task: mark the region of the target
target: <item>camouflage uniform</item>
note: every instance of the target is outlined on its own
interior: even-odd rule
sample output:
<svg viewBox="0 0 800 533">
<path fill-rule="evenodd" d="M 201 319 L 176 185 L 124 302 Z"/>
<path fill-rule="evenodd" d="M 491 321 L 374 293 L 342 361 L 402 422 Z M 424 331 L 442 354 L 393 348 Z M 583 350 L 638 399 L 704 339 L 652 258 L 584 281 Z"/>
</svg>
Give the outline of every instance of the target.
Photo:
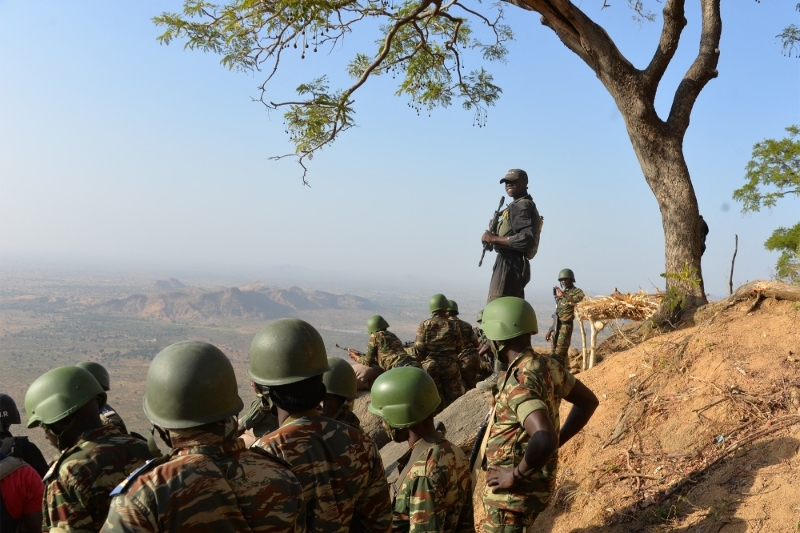
<svg viewBox="0 0 800 533">
<path fill-rule="evenodd" d="M 240 430 L 243 434 L 242 437 L 247 445 L 250 446 L 262 436 L 273 431 L 279 427 L 278 419 L 272 412 L 272 407 L 269 403 L 268 394 L 263 395 L 254 399 L 248 411 L 239 421 Z"/>
<path fill-rule="evenodd" d="M 557 436 L 560 427 L 559 414 L 560 401 L 571 391 L 576 379 L 551 357 L 537 355 L 529 347 L 510 364 L 501 389 L 496 396 L 495 415 L 487 443 L 486 460 L 488 464 L 509 467 L 518 466 L 524 456 L 530 438 L 522 425 L 528 415 L 537 410 L 546 410 Z M 555 486 L 559 453 L 556 449 L 541 470 L 518 482 L 510 489 L 493 492 L 491 487 L 486 486 L 483 493 L 484 508 L 486 517 L 485 529 L 486 533 L 524 531 L 547 506 Z"/>
<path fill-rule="evenodd" d="M 108 532 L 217 532 L 304 532 L 302 488 L 296 478 L 282 461 L 258 449 L 248 450 L 241 439 L 231 438 L 236 430 L 234 418 L 193 428 L 168 431 L 173 449 L 169 455 L 152 461 L 131 476 L 112 493 L 114 497 L 103 531 Z"/>
<path fill-rule="evenodd" d="M 461 378 L 458 361 L 458 356 L 464 349 L 464 344 L 457 324 L 443 316 L 434 315 L 420 324 L 417 331 L 415 343 L 415 349 L 418 361 L 422 362 L 422 367 L 433 378 L 442 401 L 439 407 L 440 412 L 462 395 Z"/>
<path fill-rule="evenodd" d="M 472 326 L 467 322 L 456 317 L 451 317 L 450 320 L 455 323 L 459 329 L 464 348 L 459 355 L 459 366 L 461 377 L 464 382 L 467 389 L 475 388 L 481 368 L 481 361 L 477 349 L 479 342 L 478 338 Z"/>
<path fill-rule="evenodd" d="M 564 368 L 569 369 L 568 351 L 570 344 L 573 331 L 573 323 L 575 316 L 575 305 L 585 298 L 582 290 L 574 286 L 567 289 L 563 289 L 563 296 L 557 298 L 557 307 L 556 312 L 560 324 L 555 334 L 553 355 Z"/>
<path fill-rule="evenodd" d="M 287 461 L 303 488 L 303 496 L 306 503 L 306 528 L 309 533 L 348 533 L 352 531 L 379 533 L 388 533 L 391 529 L 391 509 L 389 491 L 380 455 L 374 442 L 361 431 L 340 422 L 320 416 L 312 410 L 292 414 L 279 429 L 261 438 L 255 445 Z"/>
<path fill-rule="evenodd" d="M 446 533 L 470 533 L 475 532 L 472 501 L 472 490 L 468 459 L 460 448 L 442 438 L 420 457 L 408 472 L 395 497 L 392 529 L 393 533 L 439 532 Z M 398 470 L 403 471 L 413 451 L 412 447 L 407 453 L 398 460 Z"/>
<path fill-rule="evenodd" d="M 74 445 L 63 451 L 43 479 L 46 486 L 43 503 L 43 531 L 49 531 L 53 528 L 61 528 L 71 531 L 96 532 L 100 530 L 106 517 L 111 499 L 110 492 L 130 474 L 152 457 L 146 443 L 134 437 L 122 433 L 113 425 L 106 425 L 83 433 Z"/>
<path fill-rule="evenodd" d="M 360 420 L 356 414 L 351 409 L 351 402 L 347 401 L 341 406 L 331 418 L 346 424 L 357 429 L 360 429 Z"/>
<path fill-rule="evenodd" d="M 104 425 L 112 425 L 121 431 L 121 433 L 128 433 L 125 423 L 119 414 L 110 406 L 107 404 L 100 409 L 100 418 Z"/>
<path fill-rule="evenodd" d="M 360 356 L 357 362 L 366 366 L 371 366 L 377 364 L 384 372 L 396 367 L 409 365 L 414 366 L 419 366 L 404 348 L 401 340 L 392 332 L 385 330 L 373 332 L 370 336 L 365 354 Z"/>
</svg>

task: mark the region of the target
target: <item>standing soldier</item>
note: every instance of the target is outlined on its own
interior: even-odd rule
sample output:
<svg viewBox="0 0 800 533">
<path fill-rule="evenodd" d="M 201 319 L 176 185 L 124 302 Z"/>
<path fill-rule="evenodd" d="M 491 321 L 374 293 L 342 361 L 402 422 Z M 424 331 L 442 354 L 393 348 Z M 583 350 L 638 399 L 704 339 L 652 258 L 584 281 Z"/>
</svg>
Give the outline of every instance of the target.
<svg viewBox="0 0 800 533">
<path fill-rule="evenodd" d="M 572 269 L 562 269 L 559 273 L 558 279 L 562 288 L 553 287 L 557 305 L 555 323 L 545 336 L 546 341 L 552 341 L 553 351 L 553 356 L 565 369 L 570 370 L 568 352 L 574 327 L 575 307 L 585 296 L 582 290 L 574 286 L 575 279 Z M 555 339 L 553 334 L 555 329 Z"/>
<path fill-rule="evenodd" d="M 458 361 L 458 356 L 464 349 L 464 344 L 457 324 L 447 319 L 448 300 L 443 294 L 436 294 L 429 300 L 429 308 L 432 314 L 430 318 L 421 323 L 417 330 L 414 348 L 423 369 L 432 377 L 442 401 L 439 411 L 443 410 L 463 394 L 460 371 Z"/>
<path fill-rule="evenodd" d="M 484 529 L 488 533 L 522 533 L 527 531 L 539 513 L 547 507 L 555 487 L 559 448 L 585 426 L 599 402 L 593 393 L 552 358 L 535 354 L 531 346 L 531 335 L 538 332 L 536 316 L 530 304 L 520 298 L 506 297 L 493 301 L 484 310 L 483 328 L 497 356 L 508 364 L 508 370 L 495 397 L 495 406 L 485 438 L 485 460 L 488 465 L 483 497 L 486 520 Z M 562 398 L 574 404 L 564 424 L 560 427 L 559 408 Z"/>
<path fill-rule="evenodd" d="M 75 365 L 86 370 L 95 378 L 106 393 L 110 390 L 110 377 L 106 368 L 97 362 L 82 362 Z M 100 415 L 104 425 L 109 424 L 116 426 L 122 433 L 129 433 L 121 416 L 107 403 L 100 408 Z"/>
<path fill-rule="evenodd" d="M 304 525 L 302 487 L 283 461 L 260 450 L 248 450 L 238 435 L 237 413 L 243 408 L 231 362 L 219 349 L 205 342 L 185 341 L 168 346 L 154 358 L 148 370 L 144 403 L 144 412 L 171 450 L 169 454 L 152 461 L 129 477 L 111 493 L 114 497 L 103 531 L 108 533 L 241 531 L 301 533 Z"/>
<path fill-rule="evenodd" d="M 481 362 L 478 354 L 479 340 L 475 331 L 471 325 L 467 322 L 458 318 L 459 313 L 458 304 L 453 300 L 448 300 L 448 308 L 447 312 L 449 320 L 453 321 L 459 329 L 464 348 L 462 352 L 458 355 L 459 365 L 462 381 L 466 390 L 475 388 L 481 368 Z"/>
<path fill-rule="evenodd" d="M 357 398 L 357 381 L 356 374 L 351 365 L 341 358 L 327 358 L 330 370 L 324 373 L 323 380 L 326 389 L 326 393 L 321 414 L 326 417 L 343 422 L 360 430 L 360 420 L 352 410 L 352 401 Z"/>
<path fill-rule="evenodd" d="M 497 253 L 489 289 L 488 302 L 503 296 L 512 296 L 524 298 L 524 289 L 531 277 L 529 260 L 534 256 L 538 248 L 541 220 L 536 206 L 528 192 L 528 176 L 524 170 L 510 169 L 499 183 L 505 183 L 505 192 L 514 199 L 502 213 L 496 234 L 489 231 L 484 232 L 481 239 L 484 244 L 492 244 Z"/>
<path fill-rule="evenodd" d="M 35 470 L 40 478 L 44 477 L 48 469 L 48 464 L 38 447 L 34 443 L 30 442 L 27 436 L 13 436 L 9 427 L 14 424 L 21 424 L 20 414 L 13 398 L 6 394 L 0 392 L 0 453 L 23 460 Z"/>
<path fill-rule="evenodd" d="M 256 335 L 251 344 L 249 376 L 256 383 L 268 386 L 271 399 L 275 403 L 280 427 L 253 444 L 287 461 L 301 485 L 306 506 L 306 528 L 311 533 L 346 533 L 353 531 L 387 533 L 391 530 L 391 511 L 389 493 L 381 458 L 375 443 L 361 431 L 341 422 L 320 416 L 316 409 L 325 396 L 323 374 L 330 369 L 322 336 L 309 324 L 299 319 L 281 319 L 268 324 Z"/>
<path fill-rule="evenodd" d="M 393 333 L 388 330 L 389 324 L 381 315 L 374 315 L 367 322 L 367 328 L 370 335 L 365 353 L 357 357 L 350 356 L 355 362 L 354 369 L 359 380 L 365 384 L 367 389 L 371 388 L 373 382 L 382 373 L 396 367 L 411 365 L 412 366 L 420 366 L 408 353 L 404 348 L 401 340 Z"/>
<path fill-rule="evenodd" d="M 27 427 L 42 427 L 49 442 L 61 452 L 44 478 L 45 487 L 42 531 L 63 529 L 67 531 L 86 532 L 99 532 L 108 512 L 111 490 L 151 457 L 146 443 L 132 436 L 122 433 L 114 424 L 104 425 L 100 416 L 100 409 L 106 402 L 106 394 L 95 378 L 85 369 L 75 366 L 67 366 L 54 369 L 37 378 L 30 386 L 25 397 L 25 408 L 29 416 Z"/>
<path fill-rule="evenodd" d="M 418 368 L 396 368 L 380 376 L 373 386 L 369 411 L 380 417 L 391 427 L 393 440 L 397 442 L 407 442 L 409 449 L 398 461 L 399 476 L 393 487 L 393 529 L 395 533 L 409 532 L 474 533 L 471 480 L 468 460 L 460 448 L 449 441 L 434 427 L 434 413 L 441 400 L 431 377 Z"/>
</svg>

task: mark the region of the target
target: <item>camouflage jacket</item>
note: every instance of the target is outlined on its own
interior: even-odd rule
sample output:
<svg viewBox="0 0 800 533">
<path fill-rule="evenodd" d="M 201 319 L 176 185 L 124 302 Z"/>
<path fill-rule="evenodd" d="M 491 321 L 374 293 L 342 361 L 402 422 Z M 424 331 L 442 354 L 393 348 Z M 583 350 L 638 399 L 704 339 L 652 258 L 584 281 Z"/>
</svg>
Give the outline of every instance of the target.
<svg viewBox="0 0 800 533">
<path fill-rule="evenodd" d="M 475 532 L 473 515 L 471 479 L 468 460 L 461 448 L 442 438 L 422 455 L 410 469 L 398 490 L 395 499 L 392 529 L 393 533 L 437 532 L 448 533 L 471 533 Z M 398 470 L 403 471 L 413 451 L 413 448 L 398 460 Z M 424 444 L 421 440 L 418 444 Z"/>
<path fill-rule="evenodd" d="M 114 425 L 106 425 L 83 433 L 74 445 L 64 450 L 44 477 L 45 489 L 43 504 L 43 531 L 59 528 L 79 532 L 95 532 L 100 531 L 108 511 L 111 491 L 130 474 L 152 457 L 145 441 L 120 432 Z"/>
<path fill-rule="evenodd" d="M 459 355 L 464 349 L 464 341 L 461 336 L 461 332 L 457 324 L 443 316 L 434 315 L 420 324 L 416 333 L 415 348 L 418 362 L 428 358 L 446 358 L 457 360 Z"/>
<path fill-rule="evenodd" d="M 277 418 L 272 412 L 272 408 L 266 394 L 254 399 L 245 415 L 240 418 L 239 423 L 241 432 L 251 430 L 255 437 L 258 438 L 265 434 L 275 430 L 279 427 Z"/>
<path fill-rule="evenodd" d="M 471 324 L 456 317 L 451 317 L 450 320 L 456 323 L 460 331 L 460 333 L 463 343 L 463 350 L 459 355 L 463 357 L 473 353 L 477 354 L 477 348 L 479 345 L 479 340 L 477 335 Z"/>
<path fill-rule="evenodd" d="M 209 532 L 304 532 L 302 487 L 284 462 L 260 450 L 248 450 L 241 439 L 234 439 L 235 423 L 223 421 L 194 428 L 168 431 L 173 448 L 169 455 L 152 461 L 132 475 L 113 491 L 113 500 L 103 531 L 132 533 L 147 532 Z"/>
<path fill-rule="evenodd" d="M 357 429 L 361 429 L 360 426 L 360 420 L 356 414 L 352 411 L 351 406 L 352 401 L 348 401 L 340 407 L 337 411 L 332 417 L 333 419 L 344 423 Z"/>
<path fill-rule="evenodd" d="M 254 445 L 280 457 L 291 465 L 291 469 L 303 487 L 303 495 L 306 502 L 306 525 L 308 533 L 348 533 L 352 531 L 376 533 L 388 533 L 391 529 L 391 508 L 389 490 L 379 452 L 374 442 L 361 431 L 345 424 L 319 415 L 311 410 L 291 415 L 279 429 L 263 437 Z"/>
<path fill-rule="evenodd" d="M 392 332 L 386 330 L 382 330 L 371 334 L 368 343 L 365 354 L 358 359 L 358 363 L 366 366 L 370 366 L 376 364 L 386 371 L 391 369 L 411 358 L 405 349 L 401 340 Z"/>
<path fill-rule="evenodd" d="M 129 433 L 124 422 L 120 415 L 110 406 L 107 404 L 100 409 L 100 418 L 104 425 L 112 425 L 118 428 L 123 433 Z"/>
<path fill-rule="evenodd" d="M 563 322 L 572 322 L 575 317 L 575 308 L 576 304 L 583 300 L 585 296 L 582 290 L 574 286 L 563 290 L 563 296 L 557 298 L 557 307 L 556 312 L 560 321 Z"/>
<path fill-rule="evenodd" d="M 494 418 L 486 448 L 487 464 L 511 467 L 519 465 L 524 456 L 530 437 L 522 426 L 528 415 L 537 410 L 546 410 L 557 435 L 560 428 L 559 411 L 561 399 L 568 395 L 575 383 L 575 377 L 549 356 L 535 354 L 530 347 L 516 357 L 509 367 L 501 388 L 495 397 L 496 404 Z M 495 493 L 490 490 L 484 492 L 485 498 L 503 501 L 512 508 L 524 507 L 526 499 L 548 497 L 554 487 L 557 470 L 558 454 L 556 450 L 540 471 L 519 482 L 511 489 Z"/>
</svg>

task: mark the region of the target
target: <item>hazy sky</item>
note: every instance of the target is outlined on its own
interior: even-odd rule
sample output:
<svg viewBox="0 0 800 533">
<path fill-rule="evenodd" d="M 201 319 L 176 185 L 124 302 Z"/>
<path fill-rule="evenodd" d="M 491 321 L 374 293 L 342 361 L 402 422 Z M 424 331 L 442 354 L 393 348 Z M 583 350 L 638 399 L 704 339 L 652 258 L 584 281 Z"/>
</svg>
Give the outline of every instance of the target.
<svg viewBox="0 0 800 533">
<path fill-rule="evenodd" d="M 392 78 L 370 81 L 356 96 L 358 126 L 310 162 L 310 188 L 301 185 L 299 168 L 290 160 L 270 161 L 268 157 L 292 151 L 279 116 L 250 101 L 262 77 L 226 71 L 217 56 L 159 45 L 150 18 L 164 10 L 180 10 L 180 2 L 39 2 L 1 1 L 0 6 L 0 258 L 32 264 L 113 265 L 163 272 L 236 272 L 268 283 L 275 266 L 290 280 L 294 271 L 306 279 L 347 278 L 357 285 L 487 290 L 493 256 L 478 270 L 479 238 L 504 189 L 497 181 L 513 166 L 529 171 L 531 192 L 546 222 L 528 294 L 546 293 L 562 267 L 575 269 L 578 284 L 594 294 L 662 285 L 663 237 L 657 203 L 644 181 L 615 103 L 591 72 L 531 13 L 507 6 L 507 19 L 517 34 L 507 65 L 488 65 L 504 92 L 497 106 L 490 109 L 487 128 L 473 127 L 473 115 L 457 105 L 420 117 L 396 96 Z M 741 183 L 752 145 L 765 137 L 781 137 L 786 126 L 800 122 L 800 59 L 782 56 L 776 33 L 800 17 L 791 0 L 723 2 L 723 32 L 719 73 L 700 95 L 685 142 L 685 151 L 702 212 L 711 227 L 703 263 L 707 292 L 725 295 L 735 233 L 740 236 L 735 282 L 769 277 L 777 256 L 762 249 L 773 228 L 797 223 L 800 201 L 785 200 L 771 212 L 742 216 L 730 195 Z M 272 100 L 292 99 L 294 86 L 328 72 L 334 84 L 344 83 L 341 66 L 359 50 L 371 51 L 376 33 L 349 38 L 344 49 L 287 62 L 269 92 Z M 644 66 L 654 51 L 661 22 L 638 26 L 622 0 L 601 11 L 602 1 L 589 0 L 581 7 L 607 29 L 635 65 Z M 698 49 L 698 2 L 689 1 L 685 37 L 659 91 L 658 111 L 667 113 L 674 90 Z"/>
</svg>

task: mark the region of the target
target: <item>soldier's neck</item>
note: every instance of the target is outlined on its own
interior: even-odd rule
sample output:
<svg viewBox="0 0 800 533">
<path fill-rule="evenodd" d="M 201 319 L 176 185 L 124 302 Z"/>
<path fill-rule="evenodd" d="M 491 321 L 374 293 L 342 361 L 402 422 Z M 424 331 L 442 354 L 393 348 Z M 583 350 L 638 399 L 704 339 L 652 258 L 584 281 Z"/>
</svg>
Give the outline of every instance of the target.
<svg viewBox="0 0 800 533">
<path fill-rule="evenodd" d="M 507 341 L 501 354 L 501 357 L 505 359 L 506 364 L 511 364 L 517 357 L 521 353 L 531 346 L 531 338 L 530 334 L 526 334 L 514 338 Z"/>
<path fill-rule="evenodd" d="M 409 435 L 407 441 L 409 448 L 411 448 L 419 441 L 436 432 L 433 416 L 429 416 L 427 419 L 420 423 L 410 427 L 408 430 Z"/>
</svg>

